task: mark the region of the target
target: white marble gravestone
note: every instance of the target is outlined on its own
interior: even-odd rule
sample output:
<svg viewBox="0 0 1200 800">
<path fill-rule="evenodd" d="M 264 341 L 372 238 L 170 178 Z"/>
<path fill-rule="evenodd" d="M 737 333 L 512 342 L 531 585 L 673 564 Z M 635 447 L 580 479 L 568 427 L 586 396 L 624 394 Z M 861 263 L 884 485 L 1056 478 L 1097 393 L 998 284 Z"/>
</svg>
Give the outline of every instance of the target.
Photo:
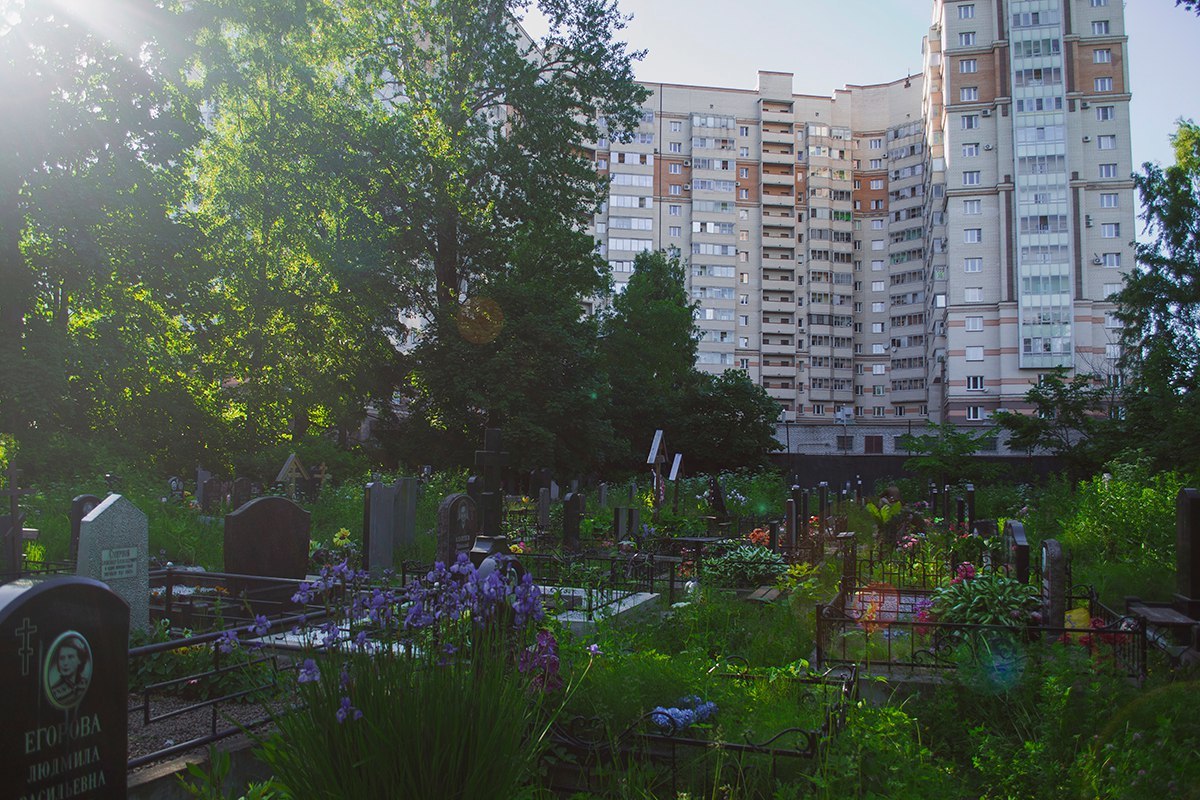
<svg viewBox="0 0 1200 800">
<path fill-rule="evenodd" d="M 76 574 L 98 580 L 105 584 L 130 605 L 130 630 L 149 631 L 148 523 L 146 515 L 121 494 L 111 494 L 81 520 Z"/>
</svg>

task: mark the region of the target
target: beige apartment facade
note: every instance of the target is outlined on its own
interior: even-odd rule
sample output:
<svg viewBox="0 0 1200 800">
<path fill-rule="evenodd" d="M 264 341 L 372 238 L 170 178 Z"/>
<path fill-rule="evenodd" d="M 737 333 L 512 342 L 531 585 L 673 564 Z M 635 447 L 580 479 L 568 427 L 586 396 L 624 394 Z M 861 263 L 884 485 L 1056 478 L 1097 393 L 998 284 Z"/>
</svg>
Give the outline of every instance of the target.
<svg viewBox="0 0 1200 800">
<path fill-rule="evenodd" d="M 982 427 L 997 409 L 1020 410 L 1029 386 L 1055 365 L 1112 377 L 1119 335 L 1108 297 L 1133 263 L 1134 207 L 1123 11 L 1115 0 L 934 0 L 931 29 L 922 44 L 923 72 L 881 85 L 844 87 L 827 96 L 796 94 L 793 74 L 760 71 L 756 90 L 649 83 L 642 123 L 630 142 L 596 142 L 594 164 L 611 179 L 609 198 L 592 227 L 620 292 L 640 250 L 677 250 L 688 265 L 688 290 L 699 305 L 699 368 L 744 370 L 781 404 L 780 440 L 793 452 L 893 453 L 897 436 L 933 420 Z"/>
</svg>

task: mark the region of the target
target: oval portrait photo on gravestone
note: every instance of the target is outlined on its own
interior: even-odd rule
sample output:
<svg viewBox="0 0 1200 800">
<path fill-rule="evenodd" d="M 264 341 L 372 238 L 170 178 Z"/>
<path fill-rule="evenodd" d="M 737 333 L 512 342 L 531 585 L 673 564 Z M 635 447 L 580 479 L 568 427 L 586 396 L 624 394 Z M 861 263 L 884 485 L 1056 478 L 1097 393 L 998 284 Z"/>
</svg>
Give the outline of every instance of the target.
<svg viewBox="0 0 1200 800">
<path fill-rule="evenodd" d="M 91 682 L 93 665 L 91 648 L 84 636 L 78 632 L 69 630 L 57 637 L 49 648 L 43 667 L 43 683 L 47 698 L 52 706 L 61 710 L 71 710 L 80 704 Z"/>
</svg>

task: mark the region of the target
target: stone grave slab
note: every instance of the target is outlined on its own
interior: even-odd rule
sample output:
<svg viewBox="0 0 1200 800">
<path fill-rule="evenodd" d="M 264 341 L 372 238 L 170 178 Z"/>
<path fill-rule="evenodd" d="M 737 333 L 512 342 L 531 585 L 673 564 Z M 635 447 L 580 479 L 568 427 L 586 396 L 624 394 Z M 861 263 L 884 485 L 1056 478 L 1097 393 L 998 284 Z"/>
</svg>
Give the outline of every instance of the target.
<svg viewBox="0 0 1200 800">
<path fill-rule="evenodd" d="M 149 562 L 148 523 L 146 515 L 124 496 L 112 493 L 81 520 L 76 575 L 101 581 L 119 595 L 129 607 L 130 618 L 129 627 L 144 632 L 149 632 Z"/>
<path fill-rule="evenodd" d="M 4 724 L 0 726 L 0 773 L 6 777 L 0 795 L 6 798 L 70 797 L 79 800 L 115 800 L 126 797 L 129 608 L 122 598 L 95 579 L 68 576 L 49 579 L 21 579 L 0 587 L 0 636 L 5 655 L 0 660 L 0 685 L 4 685 Z"/>
</svg>

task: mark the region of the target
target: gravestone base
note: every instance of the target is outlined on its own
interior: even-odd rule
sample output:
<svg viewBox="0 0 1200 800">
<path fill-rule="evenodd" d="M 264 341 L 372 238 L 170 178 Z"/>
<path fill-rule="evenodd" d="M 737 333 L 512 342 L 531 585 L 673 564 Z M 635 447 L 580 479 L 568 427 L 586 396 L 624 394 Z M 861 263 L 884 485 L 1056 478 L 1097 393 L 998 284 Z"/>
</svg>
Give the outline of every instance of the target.
<svg viewBox="0 0 1200 800">
<path fill-rule="evenodd" d="M 604 605 L 596 604 L 592 611 L 590 620 L 587 608 L 587 590 L 577 587 L 543 587 L 543 591 L 548 595 L 557 593 L 562 596 L 566 609 L 554 614 L 555 618 L 571 631 L 574 636 L 584 636 L 594 633 L 600 620 L 618 619 L 628 621 L 641 618 L 661 610 L 662 602 L 662 595 L 658 593 L 634 592 L 623 594 L 611 602 Z"/>
</svg>

